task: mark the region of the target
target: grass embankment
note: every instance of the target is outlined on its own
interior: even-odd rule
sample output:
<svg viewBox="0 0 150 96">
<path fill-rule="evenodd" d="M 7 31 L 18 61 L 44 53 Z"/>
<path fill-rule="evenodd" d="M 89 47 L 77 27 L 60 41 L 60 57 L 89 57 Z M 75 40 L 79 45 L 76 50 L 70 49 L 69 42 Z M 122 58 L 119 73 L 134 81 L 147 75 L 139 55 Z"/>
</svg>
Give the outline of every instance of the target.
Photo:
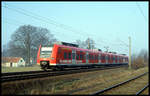
<svg viewBox="0 0 150 96">
<path fill-rule="evenodd" d="M 2 68 L 2 73 L 13 72 L 17 72 L 28 71 L 32 71 L 41 70 L 40 66 L 35 66 L 33 67 L 2 67 L 1 70 Z"/>
<path fill-rule="evenodd" d="M 58 76 L 50 77 L 28 80 L 5 83 L 2 83 L 2 94 L 90 94 L 98 90 L 100 90 L 112 85 L 123 81 L 138 75 L 148 71 L 148 67 L 144 67 L 146 68 L 141 68 L 137 70 L 129 70 L 126 68 L 121 68 L 111 69 L 96 71 L 88 72 L 73 74 Z"/>
</svg>

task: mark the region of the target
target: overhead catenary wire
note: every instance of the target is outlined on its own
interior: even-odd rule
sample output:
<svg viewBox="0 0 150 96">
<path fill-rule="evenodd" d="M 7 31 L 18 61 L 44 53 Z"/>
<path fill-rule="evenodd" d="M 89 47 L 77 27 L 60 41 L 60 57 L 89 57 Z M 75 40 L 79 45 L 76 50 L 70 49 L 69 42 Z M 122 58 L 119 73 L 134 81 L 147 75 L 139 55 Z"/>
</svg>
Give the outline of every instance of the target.
<svg viewBox="0 0 150 96">
<path fill-rule="evenodd" d="M 83 34 L 82 35 L 80 31 L 77 31 L 77 30 L 71 30 L 71 29 L 73 29 L 72 27 L 70 27 L 71 26 L 65 25 L 65 24 L 62 24 L 43 16 L 40 16 L 41 15 L 35 14 L 36 13 L 31 12 L 24 9 L 23 8 L 17 8 L 17 9 L 14 8 L 13 9 L 8 7 L 8 5 L 6 3 L 4 7 L 11 9 L 20 13 L 21 12 L 21 14 L 27 15 L 26 16 L 31 16 L 32 18 L 37 19 L 47 23 L 54 24 L 56 27 L 60 27 L 66 30 L 69 30 L 70 31 L 70 30 L 75 33 L 76 35 L 84 36 Z M 81 32 L 83 33 L 89 37 L 89 36 L 92 36 L 92 34 L 86 33 L 85 32 Z M 47 22 L 48 20 L 52 22 Z M 19 10 L 22 10 L 22 11 L 19 11 Z M 27 14 L 28 12 L 29 14 Z M 18 9 L 20 9 L 18 10 Z M 40 18 L 40 17 L 42 17 Z M 7 5 L 7 6 L 6 6 Z M 14 9 L 15 9 L 15 10 Z M 78 34 L 77 34 L 78 33 Z"/>
<path fill-rule="evenodd" d="M 138 3 L 136 1 L 136 4 L 141 13 L 144 18 L 145 21 L 147 21 L 147 19 L 143 12 L 143 11 Z"/>
<path fill-rule="evenodd" d="M 24 10 L 26 9 L 19 8 L 17 9 L 8 7 L 8 6 L 6 3 L 7 6 L 1 6 L 7 8 L 14 11 L 18 12 L 27 16 L 29 16 L 35 19 L 39 20 L 43 22 L 45 22 L 52 25 L 56 26 L 58 28 L 62 28 L 68 31 L 69 31 L 73 32 L 77 35 L 83 36 L 82 35 L 78 34 L 75 33 L 79 33 L 79 31 L 75 30 L 71 27 L 63 24 L 60 24 L 55 21 L 50 19 L 43 16 L 41 16 L 37 14 Z M 23 11 L 20 11 L 21 10 Z M 30 14 L 27 14 L 28 13 Z M 49 23 L 49 21 L 50 21 L 50 22 Z"/>
<path fill-rule="evenodd" d="M 55 26 L 60 28 L 60 27 L 66 30 L 70 30 L 71 28 L 70 26 L 69 27 L 67 26 L 67 27 L 65 27 L 66 25 L 63 24 L 59 24 L 53 20 L 49 19 L 49 18 L 45 18 L 46 17 L 40 16 L 36 14 L 36 15 L 31 12 L 27 12 L 27 11 L 21 8 L 15 9 L 15 8 L 12 9 L 12 8 L 9 8 L 8 6 L 2 6 L 6 8 L 10 9 L 30 17 L 29 16 L 37 20 L 39 20 L 48 23 L 49 24 L 55 25 Z M 74 31 L 74 30 L 71 30 L 72 32 L 74 32 L 74 33 L 79 33 L 78 35 L 83 36 L 83 35 L 79 33 L 79 31 Z M 87 36 L 89 36 L 89 34 L 86 33 Z M 19 10 L 18 9 L 21 9 L 22 11 Z M 47 20 L 51 21 L 51 22 L 49 22 Z M 27 13 L 30 13 L 30 14 L 27 14 Z M 44 20 L 43 18 L 45 18 Z M 40 17 L 42 17 L 40 18 Z M 37 16 L 38 16 L 38 17 Z M 90 35 L 91 35 L 91 34 Z"/>
</svg>

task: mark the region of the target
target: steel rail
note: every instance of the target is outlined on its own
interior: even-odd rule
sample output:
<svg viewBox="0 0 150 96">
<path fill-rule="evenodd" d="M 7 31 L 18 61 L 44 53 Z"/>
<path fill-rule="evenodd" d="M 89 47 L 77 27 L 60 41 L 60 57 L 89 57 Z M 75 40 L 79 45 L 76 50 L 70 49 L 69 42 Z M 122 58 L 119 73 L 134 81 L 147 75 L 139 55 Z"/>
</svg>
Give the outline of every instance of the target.
<svg viewBox="0 0 150 96">
<path fill-rule="evenodd" d="M 29 71 L 17 72 L 12 72 L 2 73 L 2 76 L 7 76 L 14 75 L 25 74 L 38 73 L 45 72 L 42 70 L 38 71 Z"/>
<path fill-rule="evenodd" d="M 18 73 L 17 71 L 14 76 L 14 74 L 9 75 L 7 74 L 6 76 L 2 75 L 1 80 L 1 82 L 7 82 L 11 81 L 22 80 L 36 78 L 44 77 L 51 76 L 65 75 L 70 74 L 78 73 L 92 71 L 102 70 L 106 69 L 119 68 L 123 66 L 124 65 L 120 66 L 116 66 L 102 67 L 98 68 L 84 69 L 78 69 L 77 71 L 77 69 L 62 71 L 45 71 L 47 72 L 43 71 L 39 71 L 36 73 L 35 71 L 25 72 L 25 75 L 24 72 Z M 16 74 L 17 73 L 19 74 Z"/>
<path fill-rule="evenodd" d="M 141 90 L 136 93 L 136 95 L 138 95 L 144 91 L 149 85 L 148 83 L 147 85 L 142 88 Z"/>
<path fill-rule="evenodd" d="M 96 92 L 90 95 L 97 95 L 101 93 L 105 92 L 112 89 L 124 84 L 130 81 L 134 80 L 147 74 L 149 72 L 146 72 L 133 78 L 127 80 L 118 84 L 116 84 L 110 87 L 104 89 Z"/>
</svg>

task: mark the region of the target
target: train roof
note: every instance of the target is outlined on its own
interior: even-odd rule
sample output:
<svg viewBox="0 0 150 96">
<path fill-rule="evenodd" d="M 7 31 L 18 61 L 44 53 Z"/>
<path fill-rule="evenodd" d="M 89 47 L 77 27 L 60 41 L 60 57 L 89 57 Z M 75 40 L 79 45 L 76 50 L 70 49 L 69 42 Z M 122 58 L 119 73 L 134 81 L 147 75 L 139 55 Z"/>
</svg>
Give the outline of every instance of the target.
<svg viewBox="0 0 150 96">
<path fill-rule="evenodd" d="M 100 52 L 101 54 L 101 51 L 97 51 L 89 49 L 85 49 L 72 46 L 70 46 L 55 44 L 61 47 L 65 47 L 74 49 L 82 51 L 95 52 Z"/>
<path fill-rule="evenodd" d="M 112 55 L 116 55 L 125 57 L 129 57 L 127 56 L 122 54 L 118 54 L 111 52 L 113 53 L 99 51 L 90 49 L 85 49 L 73 46 L 61 45 L 63 44 L 56 43 L 58 44 L 54 43 L 60 47 L 65 47 L 78 50 L 81 51 L 85 51 L 97 53 L 107 54 Z"/>
<path fill-rule="evenodd" d="M 73 47 L 79 47 L 79 45 L 71 43 L 63 42 L 59 41 L 61 42 L 56 42 L 55 44 L 63 45 Z"/>
</svg>

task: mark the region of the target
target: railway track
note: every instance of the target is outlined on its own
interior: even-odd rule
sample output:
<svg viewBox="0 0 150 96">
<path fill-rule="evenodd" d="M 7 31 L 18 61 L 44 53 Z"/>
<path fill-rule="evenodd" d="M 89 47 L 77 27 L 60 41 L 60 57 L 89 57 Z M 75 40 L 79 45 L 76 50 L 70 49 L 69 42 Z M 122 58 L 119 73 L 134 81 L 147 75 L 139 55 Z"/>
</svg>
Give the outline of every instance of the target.
<svg viewBox="0 0 150 96">
<path fill-rule="evenodd" d="M 118 84 L 116 84 L 110 87 L 106 88 L 102 90 L 100 90 L 96 92 L 91 94 L 92 95 L 98 95 L 102 94 L 105 95 L 111 93 L 115 93 L 115 94 L 119 93 L 119 94 L 123 92 L 118 91 L 119 89 L 124 88 L 128 89 L 129 87 L 130 84 L 131 86 L 131 82 L 134 83 L 131 81 L 134 81 L 146 75 L 148 72 L 146 72 L 142 74 L 128 80 L 120 83 Z M 142 88 L 143 89 L 137 90 L 139 91 L 134 94 L 138 95 L 146 89 L 149 85 L 148 83 L 147 85 Z M 136 82 L 133 82 L 137 85 L 138 85 L 138 82 L 135 83 Z M 125 92 L 128 92 L 126 90 L 125 90 Z M 124 93 L 124 95 L 125 94 L 127 93 Z M 134 95 L 133 93 L 132 95 Z M 140 82 L 139 83 L 140 85 Z"/>
<path fill-rule="evenodd" d="M 102 70 L 106 69 L 119 68 L 127 65 L 122 65 L 120 66 L 116 66 L 102 67 L 94 68 L 86 69 L 88 68 L 74 69 L 70 69 L 63 71 L 51 71 L 53 70 L 47 71 L 35 71 L 21 72 L 4 73 L 2 73 L 1 80 L 1 82 L 6 82 L 15 81 L 29 79 L 38 78 L 52 76 L 64 75 L 78 73 L 92 71 Z"/>
<path fill-rule="evenodd" d="M 136 93 L 136 95 L 140 95 L 145 89 L 149 87 L 149 84 L 148 84 L 145 86 L 140 90 Z"/>
</svg>

